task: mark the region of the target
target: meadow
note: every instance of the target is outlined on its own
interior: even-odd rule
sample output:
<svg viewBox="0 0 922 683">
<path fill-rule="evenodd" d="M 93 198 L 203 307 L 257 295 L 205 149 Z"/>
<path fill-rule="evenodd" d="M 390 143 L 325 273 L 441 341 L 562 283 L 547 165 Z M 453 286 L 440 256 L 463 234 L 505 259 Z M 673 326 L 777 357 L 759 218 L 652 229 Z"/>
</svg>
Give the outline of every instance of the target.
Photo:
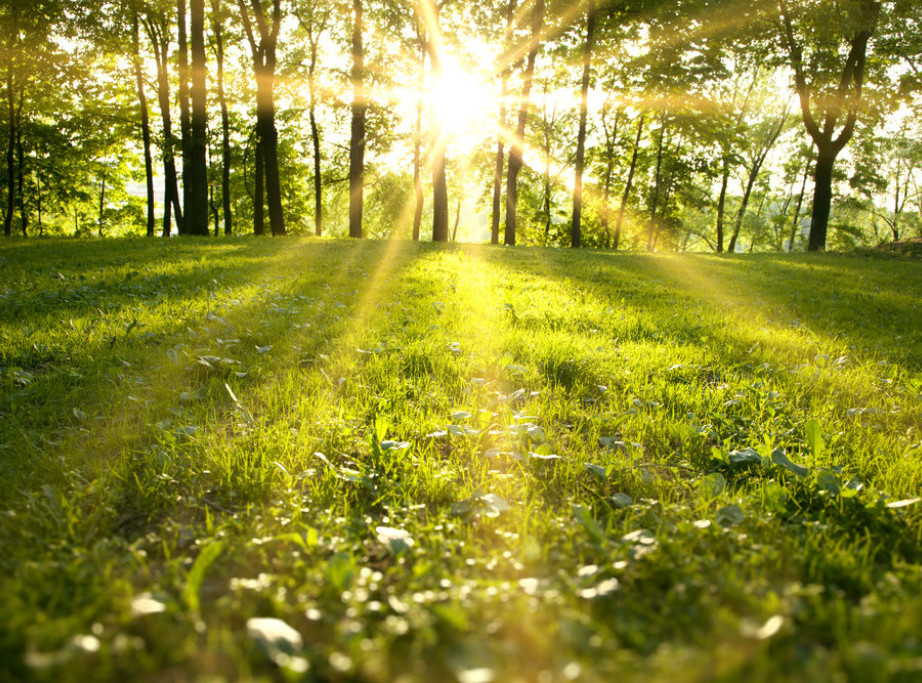
<svg viewBox="0 0 922 683">
<path fill-rule="evenodd" d="M 880 254 L 666 255 L 380 242 L 184 238 L 178 240 L 6 241 L 0 253 L 0 680 L 216 680 L 503 681 L 920 680 L 922 659 L 922 261 Z"/>
</svg>

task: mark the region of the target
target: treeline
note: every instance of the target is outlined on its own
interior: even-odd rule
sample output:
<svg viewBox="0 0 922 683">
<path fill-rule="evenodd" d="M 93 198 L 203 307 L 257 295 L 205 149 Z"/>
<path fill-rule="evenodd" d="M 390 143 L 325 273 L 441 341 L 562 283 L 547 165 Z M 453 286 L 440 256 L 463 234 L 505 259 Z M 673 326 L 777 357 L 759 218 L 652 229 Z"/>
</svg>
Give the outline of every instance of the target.
<svg viewBox="0 0 922 683">
<path fill-rule="evenodd" d="M 1 149 L 0 190 L 5 235 L 144 233 L 154 235 L 250 232 L 456 239 L 459 233 L 493 242 L 722 251 L 840 247 L 922 235 L 922 4 L 912 1 L 838 0 L 820 3 L 803 0 L 440 0 L 6 0 L 0 5 Z"/>
</svg>

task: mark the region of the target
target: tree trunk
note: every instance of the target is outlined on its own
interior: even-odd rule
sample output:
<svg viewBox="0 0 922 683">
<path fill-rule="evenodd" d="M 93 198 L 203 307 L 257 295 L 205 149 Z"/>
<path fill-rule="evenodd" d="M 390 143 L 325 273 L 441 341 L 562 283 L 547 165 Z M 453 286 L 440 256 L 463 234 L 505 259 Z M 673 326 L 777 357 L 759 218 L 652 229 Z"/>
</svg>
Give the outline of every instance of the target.
<svg viewBox="0 0 922 683">
<path fill-rule="evenodd" d="M 806 186 L 807 180 L 809 176 L 809 163 L 805 163 L 805 167 L 802 184 L 795 207 L 794 216 L 792 223 L 788 249 L 789 253 L 793 250 L 793 246 L 796 236 L 800 218 L 800 214 Z"/>
<path fill-rule="evenodd" d="M 505 245 L 516 245 L 517 192 L 517 178 L 523 164 L 523 152 L 525 129 L 527 121 L 530 93 L 536 58 L 540 45 L 540 35 L 543 24 L 543 18 L 545 6 L 544 0 L 535 0 L 531 15 L 531 42 L 523 78 L 522 100 L 520 104 L 515 137 L 510 150 L 508 163 L 504 241 Z"/>
<path fill-rule="evenodd" d="M 254 221 L 254 235 L 261 236 L 265 234 L 265 224 L 264 207 L 265 189 L 264 185 L 265 159 L 264 148 L 263 143 L 258 133 L 256 139 L 254 173 L 254 207 L 253 211 Z"/>
<path fill-rule="evenodd" d="M 433 181 L 433 217 L 432 238 L 433 242 L 446 242 L 449 238 L 449 216 L 447 182 L 445 166 L 446 149 L 448 140 L 442 123 L 437 116 L 433 116 L 433 124 L 431 152 L 431 161 Z M 443 74 L 441 40 L 438 5 L 434 1 L 431 5 L 431 25 L 428 31 L 428 39 L 432 79 L 434 83 L 440 83 Z"/>
<path fill-rule="evenodd" d="M 7 205 L 4 220 L 4 235 L 8 237 L 12 235 L 12 225 L 15 208 L 16 195 L 15 190 L 15 145 L 17 136 L 13 71 L 12 63 L 8 66 L 7 79 L 8 109 L 8 136 L 7 161 Z"/>
<path fill-rule="evenodd" d="M 145 28 L 154 50 L 157 67 L 157 91 L 162 120 L 164 144 L 163 154 L 164 164 L 164 194 L 163 237 L 169 237 L 171 233 L 171 209 L 175 214 L 177 226 L 182 225 L 182 212 L 179 204 L 178 183 L 175 162 L 174 148 L 175 142 L 172 132 L 172 121 L 170 109 L 170 93 L 168 76 L 169 48 L 168 38 L 165 33 L 165 18 L 161 15 L 156 19 L 150 16 L 145 23 Z"/>
<path fill-rule="evenodd" d="M 190 235 L 209 236 L 208 212 L 207 143 L 206 60 L 204 30 L 205 22 L 205 13 L 204 0 L 190 0 L 191 95 L 190 156 L 189 167 L 190 175 L 188 184 L 189 190 L 187 197 L 189 203 L 186 208 L 186 217 L 187 231 Z"/>
<path fill-rule="evenodd" d="M 105 218 L 104 209 L 106 182 L 106 177 L 104 173 L 101 178 L 101 183 L 99 196 L 98 215 L 98 231 L 99 237 L 103 237 L 105 223 L 104 218 Z"/>
<path fill-rule="evenodd" d="M 231 208 L 230 175 L 231 153 L 228 109 L 226 100 L 224 84 L 224 53 L 222 23 L 217 0 L 212 0 L 213 26 L 216 41 L 217 55 L 217 84 L 218 98 L 221 111 L 222 141 L 222 177 L 221 181 L 222 193 L 222 207 L 224 227 L 224 235 L 231 235 L 233 231 L 233 217 Z"/>
<path fill-rule="evenodd" d="M 462 196 L 459 194 L 456 201 L 456 212 L 451 240 L 453 242 L 457 242 L 457 234 L 459 226 L 461 209 L 462 201 Z"/>
<path fill-rule="evenodd" d="M 39 173 L 35 175 L 36 187 L 36 200 L 37 222 L 38 236 L 42 237 L 43 233 L 42 195 L 41 174 Z"/>
<path fill-rule="evenodd" d="M 575 177 L 573 197 L 573 208 L 571 224 L 571 247 L 576 248 L 581 247 L 581 227 L 583 178 L 588 107 L 588 93 L 591 70 L 591 61 L 594 44 L 595 18 L 596 9 L 595 0 L 588 0 L 586 38 L 581 85 L 581 92 L 580 113 L 575 164 Z"/>
<path fill-rule="evenodd" d="M 498 112 L 499 131 L 495 161 L 492 197 L 491 230 L 491 244 L 495 245 L 499 244 L 499 232 L 502 191 L 502 183 L 505 157 L 504 148 L 504 141 L 507 112 L 506 107 L 506 99 L 508 95 L 508 72 L 504 69 L 501 80 L 501 89 L 499 113 Z"/>
<path fill-rule="evenodd" d="M 147 237 L 153 237 L 155 233 L 154 188 L 153 163 L 151 149 L 151 139 L 148 103 L 144 88 L 140 51 L 139 22 L 138 13 L 133 13 L 134 62 L 134 66 L 141 121 L 142 143 L 145 167 L 146 201 L 146 233 Z"/>
<path fill-rule="evenodd" d="M 366 141 L 366 122 L 367 104 L 364 91 L 363 5 L 361 0 L 353 0 L 354 19 L 352 37 L 352 73 L 353 95 L 350 140 L 350 159 L 349 182 L 350 189 L 349 208 L 349 234 L 351 238 L 363 238 L 363 230 L 364 158 Z"/>
<path fill-rule="evenodd" d="M 831 209 L 833 168 L 836 156 L 836 152 L 818 144 L 818 154 L 815 167 L 814 178 L 815 184 L 811 226 L 808 242 L 808 251 L 821 251 L 825 249 L 826 243 L 828 220 Z"/>
<path fill-rule="evenodd" d="M 178 41 L 177 60 L 178 99 L 180 110 L 180 139 L 182 171 L 182 209 L 185 220 L 180 226 L 180 235 L 189 232 L 189 221 L 190 197 L 192 189 L 192 143 L 191 120 L 189 98 L 189 66 L 188 43 L 186 19 L 186 0 L 177 0 L 177 33 Z"/>
<path fill-rule="evenodd" d="M 603 106 L 601 117 L 605 138 L 606 164 L 603 179 L 603 188 L 602 201 L 603 209 L 601 213 L 601 227 L 604 247 L 608 249 L 611 243 L 610 224 L 610 206 L 611 186 L 614 167 L 615 140 L 619 126 L 620 112 L 616 114 L 614 123 L 611 132 L 608 128 L 606 118 L 606 110 Z"/>
<path fill-rule="evenodd" d="M 412 234 L 412 239 L 417 242 L 420 238 L 421 224 L 424 205 L 424 198 L 421 169 L 422 165 L 422 137 L 423 103 L 422 94 L 424 87 L 424 82 L 426 51 L 426 36 L 422 30 L 417 32 L 420 45 L 420 56 L 418 72 L 418 89 L 419 93 L 416 105 L 416 123 L 414 139 L 414 193 L 415 201 Z"/>
<path fill-rule="evenodd" d="M 721 174 L 721 187 L 719 195 L 717 207 L 716 228 L 716 253 L 722 253 L 724 249 L 724 229 L 725 207 L 726 196 L 730 172 L 729 161 L 729 157 L 725 155 L 723 158 L 723 164 Z"/>
<path fill-rule="evenodd" d="M 317 100 L 316 85 L 316 70 L 319 46 L 317 38 L 312 38 L 310 42 L 310 62 L 308 75 L 309 97 L 309 119 L 313 152 L 314 217 L 315 229 L 315 236 L 321 237 L 323 230 L 323 212 L 322 189 L 320 136 L 316 115 Z"/>
<path fill-rule="evenodd" d="M 634 144 L 628 176 L 622 196 L 620 204 L 612 246 L 616 250 L 618 250 L 627 201 L 629 197 L 636 168 L 638 159 L 639 147 L 644 121 L 644 115 L 639 116 L 637 132 Z"/>
<path fill-rule="evenodd" d="M 665 123 L 663 123 L 659 133 L 657 148 L 656 166 L 654 178 L 654 182 L 653 195 L 651 199 L 649 228 L 648 229 L 648 237 L 647 250 L 652 251 L 655 245 L 656 231 L 656 217 L 660 192 L 661 170 L 665 132 Z"/>
<path fill-rule="evenodd" d="M 21 230 L 23 237 L 27 237 L 28 232 L 29 218 L 25 198 L 25 175 L 24 150 L 22 140 L 21 111 L 22 113 L 24 93 L 21 91 L 17 125 L 17 151 L 18 171 L 17 175 L 18 189 L 18 199 L 21 221 Z"/>
</svg>

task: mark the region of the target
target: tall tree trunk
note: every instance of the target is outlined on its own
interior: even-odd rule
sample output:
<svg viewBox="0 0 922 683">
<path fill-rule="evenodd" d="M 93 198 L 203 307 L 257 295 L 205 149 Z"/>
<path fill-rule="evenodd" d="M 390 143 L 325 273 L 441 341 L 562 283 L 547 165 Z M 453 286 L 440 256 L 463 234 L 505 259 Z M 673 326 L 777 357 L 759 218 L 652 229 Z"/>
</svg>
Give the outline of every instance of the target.
<svg viewBox="0 0 922 683">
<path fill-rule="evenodd" d="M 4 233 L 8 238 L 12 233 L 12 225 L 15 208 L 16 193 L 15 188 L 15 144 L 17 136 L 15 102 L 13 66 L 12 61 L 8 67 L 7 76 L 8 122 L 7 173 L 7 205 L 4 220 Z"/>
<path fill-rule="evenodd" d="M 499 233 L 503 174 L 505 158 L 504 147 L 505 130 L 507 114 L 506 99 L 508 95 L 508 71 L 504 69 L 501 78 L 501 86 L 500 103 L 498 115 L 498 132 L 497 149 L 495 159 L 492 198 L 491 227 L 491 244 L 495 245 L 499 244 Z"/>
<path fill-rule="evenodd" d="M 133 15 L 134 66 L 141 121 L 142 143 L 145 167 L 146 201 L 146 234 L 149 238 L 155 235 L 155 219 L 153 163 L 151 148 L 151 137 L 148 104 L 144 86 L 140 51 L 139 18 L 136 11 Z"/>
<path fill-rule="evenodd" d="M 453 230 L 451 238 L 452 243 L 457 241 L 457 234 L 459 226 L 461 209 L 462 201 L 462 197 L 460 193 L 459 193 L 456 200 L 456 211 Z"/>
<path fill-rule="evenodd" d="M 171 209 L 175 216 L 177 227 L 182 225 L 182 214 L 179 202 L 178 183 L 175 161 L 175 141 L 172 131 L 172 120 L 170 108 L 170 92 L 168 76 L 169 48 L 165 17 L 162 13 L 159 17 L 148 16 L 144 23 L 145 28 L 154 50 L 157 69 L 157 89 L 159 106 L 161 111 L 164 145 L 163 151 L 164 167 L 164 207 L 162 235 L 169 238 L 171 232 Z"/>
<path fill-rule="evenodd" d="M 20 119 L 17 123 L 17 157 L 18 167 L 17 172 L 18 194 L 18 200 L 21 222 L 21 230 L 23 237 L 27 237 L 28 232 L 29 218 L 25 198 L 25 175 L 24 150 L 22 140 L 21 114 L 23 106 L 24 93 L 20 92 L 20 97 L 19 112 L 16 117 Z"/>
<path fill-rule="evenodd" d="M 99 237 L 103 237 L 103 235 L 105 224 L 105 201 L 106 179 L 105 173 L 102 174 L 100 187 L 98 209 L 98 231 Z"/>
<path fill-rule="evenodd" d="M 571 224 L 571 247 L 576 248 L 581 247 L 581 222 L 583 198 L 583 178 L 588 107 L 588 93 L 591 70 L 591 63 L 594 40 L 596 13 L 595 0 L 588 0 L 586 37 L 581 85 L 580 113 L 575 164 L 575 176 L 573 196 L 573 208 Z"/>
<path fill-rule="evenodd" d="M 185 219 L 180 226 L 180 234 L 189 232 L 189 222 L 190 196 L 192 189 L 192 171 L 191 167 L 192 153 L 192 144 L 191 121 L 189 97 L 189 68 L 188 41 L 186 19 L 186 0 L 177 0 L 177 36 L 178 40 L 177 61 L 178 98 L 180 109 L 180 139 L 182 171 L 182 211 Z"/>
<path fill-rule="evenodd" d="M 515 245 L 516 239 L 517 197 L 517 177 L 523 165 L 524 138 L 534 69 L 538 51 L 540 46 L 545 6 L 544 0 L 535 0 L 531 14 L 531 42 L 523 78 L 522 98 L 519 109 L 516 132 L 510 151 L 508 159 L 504 244 Z"/>
<path fill-rule="evenodd" d="M 444 125 L 438 116 L 433 116 L 433 124 L 431 150 L 431 162 L 433 182 L 433 217 L 432 238 L 433 242 L 447 242 L 449 238 L 449 217 L 447 183 L 445 164 L 446 149 L 448 140 Z M 441 81 L 443 72 L 441 35 L 438 4 L 429 1 L 427 9 L 427 30 L 432 79 L 436 84 Z"/>
<path fill-rule="evenodd" d="M 352 35 L 352 73 L 353 95 L 350 137 L 350 159 L 349 182 L 350 190 L 349 213 L 349 234 L 351 238 L 363 238 L 364 157 L 366 141 L 366 121 L 367 105 L 364 89 L 363 9 L 362 0 L 353 0 L 354 21 Z"/>
<path fill-rule="evenodd" d="M 729 156 L 725 154 L 722 161 L 723 161 L 721 173 L 721 187 L 718 200 L 716 222 L 716 253 L 722 253 L 724 249 L 724 227 L 726 196 L 730 172 Z"/>
<path fill-rule="evenodd" d="M 209 236 L 208 213 L 207 144 L 207 115 L 206 60 L 204 31 L 205 27 L 205 0 L 190 0 L 191 95 L 191 106 L 189 180 L 188 204 L 186 208 L 186 221 L 189 234 L 205 236 Z"/>
<path fill-rule="evenodd" d="M 612 179 L 614 168 L 615 141 L 621 115 L 620 111 L 616 114 L 614 124 L 610 131 L 607 125 L 606 110 L 603 106 L 601 118 L 605 139 L 606 162 L 603 178 L 601 222 L 603 245 L 606 249 L 611 245 L 610 222 L 610 203 Z"/>
<path fill-rule="evenodd" d="M 317 38 L 312 38 L 310 44 L 310 60 L 308 76 L 309 96 L 309 119 L 313 152 L 314 215 L 315 231 L 315 236 L 320 237 L 323 231 L 323 211 L 322 188 L 320 135 L 316 115 L 317 100 L 316 85 L 316 74 L 319 46 Z"/>
<path fill-rule="evenodd" d="M 222 208 L 225 235 L 231 235 L 233 231 L 233 217 L 231 207 L 230 176 L 231 154 L 229 117 L 224 85 L 224 51 L 222 21 L 219 10 L 218 0 L 212 0 L 213 28 L 216 42 L 217 58 L 217 86 L 218 98 L 221 111 L 222 141 L 222 176 L 221 180 Z"/>
<path fill-rule="evenodd" d="M 825 249 L 826 244 L 828 221 L 831 209 L 833 168 L 837 152 L 832 151 L 825 145 L 817 145 L 818 151 L 814 174 L 815 187 L 811 220 L 811 227 L 807 247 L 808 251 L 819 251 Z"/>
<path fill-rule="evenodd" d="M 655 245 L 656 233 L 656 218 L 661 187 L 661 170 L 665 133 L 665 121 L 660 128 L 657 146 L 656 169 L 655 168 L 653 195 L 651 199 L 649 227 L 648 234 L 647 250 L 652 251 Z"/>
<path fill-rule="evenodd" d="M 616 251 L 619 246 L 626 206 L 628 201 L 637 164 L 639 151 L 639 146 L 641 138 L 644 121 L 644 115 L 640 115 L 638 122 L 638 126 L 631 159 L 628 176 L 621 199 L 612 246 Z"/>
<path fill-rule="evenodd" d="M 36 200 L 37 222 L 38 236 L 43 236 L 43 225 L 42 194 L 41 173 L 35 174 L 36 190 Z"/>
<path fill-rule="evenodd" d="M 809 161 L 805 165 L 802 184 L 795 207 L 794 215 L 792 223 L 788 248 L 789 252 L 793 251 L 793 246 L 799 224 L 801 208 L 805 193 L 806 185 L 809 175 Z"/>
<path fill-rule="evenodd" d="M 268 208 L 272 236 L 286 235 L 282 198 L 278 153 L 278 135 L 275 122 L 274 87 L 277 43 L 281 22 L 281 0 L 272 0 L 272 15 L 268 22 L 260 0 L 251 0 L 259 41 L 253 30 L 253 24 L 245 0 L 238 0 L 245 31 L 251 50 L 257 88 L 256 101 L 257 171 L 261 164 L 265 187 L 265 198 Z M 259 206 L 263 200 L 262 194 L 257 193 L 256 201 Z"/>
<path fill-rule="evenodd" d="M 415 201 L 412 234 L 412 239 L 417 242 L 420 238 L 421 224 L 424 205 L 424 196 L 422 182 L 422 132 L 423 110 L 423 97 L 426 51 L 426 38 L 425 31 L 419 29 L 418 36 L 420 43 L 420 56 L 418 72 L 418 92 L 416 107 L 416 124 L 414 138 L 414 191 Z"/>
<path fill-rule="evenodd" d="M 265 216 L 264 212 L 265 184 L 264 180 L 265 164 L 264 144 L 257 132 L 256 139 L 254 173 L 254 207 L 253 211 L 254 221 L 254 234 L 260 236 L 265 234 Z"/>
</svg>

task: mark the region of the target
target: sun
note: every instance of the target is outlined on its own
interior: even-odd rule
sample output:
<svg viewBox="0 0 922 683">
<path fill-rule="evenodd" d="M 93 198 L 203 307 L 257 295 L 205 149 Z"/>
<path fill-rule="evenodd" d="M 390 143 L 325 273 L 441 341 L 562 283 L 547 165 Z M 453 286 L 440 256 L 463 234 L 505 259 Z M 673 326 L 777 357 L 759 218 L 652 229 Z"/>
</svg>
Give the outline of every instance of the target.
<svg viewBox="0 0 922 683">
<path fill-rule="evenodd" d="M 444 135 L 456 139 L 470 138 L 483 131 L 484 126 L 490 119 L 494 98 L 487 83 L 472 72 L 468 70 L 455 58 L 446 55 L 441 73 L 433 79 L 428 88 L 428 96 L 433 114 Z"/>
</svg>

